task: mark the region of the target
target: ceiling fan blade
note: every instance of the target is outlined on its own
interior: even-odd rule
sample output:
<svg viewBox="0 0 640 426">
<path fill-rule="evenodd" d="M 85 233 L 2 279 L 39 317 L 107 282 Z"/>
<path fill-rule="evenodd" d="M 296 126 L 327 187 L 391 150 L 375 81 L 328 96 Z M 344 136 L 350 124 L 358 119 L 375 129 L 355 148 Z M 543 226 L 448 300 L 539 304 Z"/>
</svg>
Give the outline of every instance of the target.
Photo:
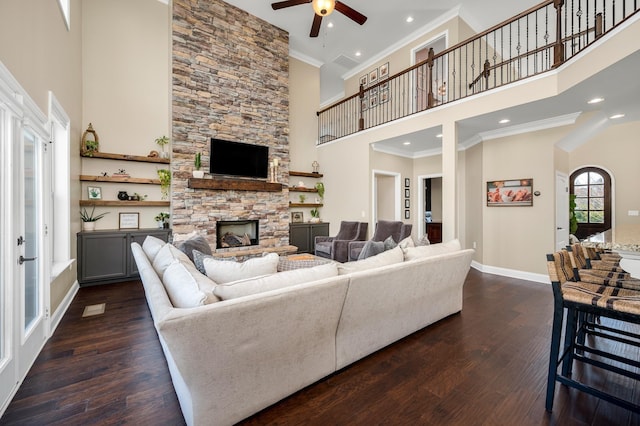
<svg viewBox="0 0 640 426">
<path fill-rule="evenodd" d="M 314 13 L 314 18 L 310 33 L 310 37 L 318 37 L 323 17 Z"/>
<path fill-rule="evenodd" d="M 335 1 L 335 9 L 346 16 L 354 21 L 362 26 L 366 21 L 367 17 L 360 13 L 343 3 L 339 1 Z"/>
<path fill-rule="evenodd" d="M 289 7 L 305 4 L 311 3 L 313 1 L 311 0 L 285 0 L 287 1 L 282 1 L 274 3 L 271 4 L 273 10 L 276 10 Z"/>
</svg>

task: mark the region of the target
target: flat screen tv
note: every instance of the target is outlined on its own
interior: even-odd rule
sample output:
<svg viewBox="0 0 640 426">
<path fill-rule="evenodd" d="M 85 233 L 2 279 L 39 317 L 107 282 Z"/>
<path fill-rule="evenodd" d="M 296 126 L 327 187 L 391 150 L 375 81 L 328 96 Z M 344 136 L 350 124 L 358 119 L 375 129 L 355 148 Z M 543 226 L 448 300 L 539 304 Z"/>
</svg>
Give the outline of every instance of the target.
<svg viewBox="0 0 640 426">
<path fill-rule="evenodd" d="M 244 143 L 234 142 L 213 138 L 211 140 L 210 163 L 210 173 L 215 174 L 259 178 L 268 178 L 268 160 L 269 150 L 267 146 L 261 146 Z"/>
</svg>

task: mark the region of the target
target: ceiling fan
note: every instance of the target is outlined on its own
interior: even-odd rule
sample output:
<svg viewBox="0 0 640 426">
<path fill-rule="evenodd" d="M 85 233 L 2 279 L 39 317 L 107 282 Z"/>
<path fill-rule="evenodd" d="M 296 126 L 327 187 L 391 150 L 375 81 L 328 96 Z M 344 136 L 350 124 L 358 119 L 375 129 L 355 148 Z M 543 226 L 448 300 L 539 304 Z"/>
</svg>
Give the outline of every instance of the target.
<svg viewBox="0 0 640 426">
<path fill-rule="evenodd" d="M 313 22 L 310 33 L 310 37 L 317 37 L 319 33 L 323 16 L 324 17 L 332 13 L 334 9 L 343 14 L 360 25 L 362 25 L 366 22 L 367 17 L 341 2 L 336 0 L 287 0 L 274 3 L 270 6 L 275 10 L 305 4 L 311 3 L 315 13 Z"/>
</svg>

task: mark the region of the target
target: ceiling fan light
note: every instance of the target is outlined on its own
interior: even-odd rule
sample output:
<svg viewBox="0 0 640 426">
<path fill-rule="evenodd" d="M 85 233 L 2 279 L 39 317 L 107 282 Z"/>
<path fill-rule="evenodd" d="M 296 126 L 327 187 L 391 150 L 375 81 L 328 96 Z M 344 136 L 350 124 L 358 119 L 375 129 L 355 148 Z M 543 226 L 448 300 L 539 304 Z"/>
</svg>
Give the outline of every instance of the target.
<svg viewBox="0 0 640 426">
<path fill-rule="evenodd" d="M 335 7 L 335 0 L 312 0 L 312 6 L 316 14 L 323 17 L 330 15 L 333 11 Z"/>
</svg>

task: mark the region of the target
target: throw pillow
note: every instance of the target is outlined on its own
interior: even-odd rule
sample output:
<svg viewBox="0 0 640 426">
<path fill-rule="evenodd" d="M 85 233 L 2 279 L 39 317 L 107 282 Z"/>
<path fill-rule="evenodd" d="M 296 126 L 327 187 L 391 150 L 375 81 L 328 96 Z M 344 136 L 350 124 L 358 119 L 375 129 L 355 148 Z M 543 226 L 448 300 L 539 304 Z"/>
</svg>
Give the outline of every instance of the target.
<svg viewBox="0 0 640 426">
<path fill-rule="evenodd" d="M 175 233 L 173 235 L 172 241 L 174 244 L 181 241 L 184 241 L 191 238 L 198 236 L 198 231 L 194 230 L 189 233 L 185 234 L 181 234 Z"/>
<path fill-rule="evenodd" d="M 210 254 L 205 254 L 195 249 L 192 252 L 193 258 L 193 262 L 195 266 L 199 272 L 206 275 L 206 270 L 204 266 L 204 259 L 209 258 L 213 259 L 214 257 Z M 237 262 L 237 258 L 234 256 L 231 257 L 217 258 L 217 260 L 224 261 L 228 261 Z"/>
<path fill-rule="evenodd" d="M 425 234 L 414 244 L 417 246 L 423 246 L 430 245 L 430 242 L 426 234 Z"/>
<path fill-rule="evenodd" d="M 444 243 L 433 244 L 426 246 L 410 247 L 404 250 L 403 249 L 405 261 L 435 256 L 461 250 L 461 246 L 458 240 L 454 238 L 454 240 Z"/>
<path fill-rule="evenodd" d="M 193 237 L 178 243 L 173 243 L 193 261 L 193 250 L 197 250 L 202 253 L 209 255 L 213 254 L 212 253 L 211 248 L 208 242 L 204 237 L 199 235 L 200 236 Z"/>
<path fill-rule="evenodd" d="M 384 242 L 381 242 L 369 240 L 365 244 L 360 253 L 357 260 L 362 260 L 372 256 L 378 255 L 384 251 Z"/>
<path fill-rule="evenodd" d="M 177 308 L 191 308 L 204 305 L 207 298 L 205 294 L 200 288 L 195 278 L 186 266 L 178 260 L 174 260 L 165 270 L 163 278 L 163 283 L 168 296 L 173 306 Z"/>
<path fill-rule="evenodd" d="M 240 280 L 276 273 L 279 257 L 276 253 L 271 253 L 262 257 L 249 259 L 241 263 L 224 261 L 211 258 L 204 258 L 203 261 L 205 270 L 207 276 L 218 284 L 222 284 Z"/>
<path fill-rule="evenodd" d="M 370 257 L 366 259 L 339 264 L 337 265 L 339 275 L 343 275 L 351 273 L 380 267 L 403 262 L 404 258 L 402 249 L 399 247 L 389 250 L 375 256 Z"/>
<path fill-rule="evenodd" d="M 154 262 L 153 261 L 160 250 L 166 243 L 165 241 L 154 236 L 148 235 L 143 242 L 142 247 L 143 250 L 147 256 L 150 262 Z"/>
<path fill-rule="evenodd" d="M 384 241 L 384 251 L 386 251 L 394 248 L 398 245 L 392 237 L 393 236 L 388 236 Z"/>
<path fill-rule="evenodd" d="M 415 247 L 415 243 L 412 237 L 410 236 L 409 236 L 399 242 L 398 245 L 403 250 L 409 247 Z"/>
<path fill-rule="evenodd" d="M 338 275 L 337 267 L 335 262 L 308 268 L 291 270 L 251 279 L 241 280 L 216 286 L 214 290 L 214 294 L 224 300 L 240 297 L 262 292 L 269 291 L 332 277 Z"/>
<path fill-rule="evenodd" d="M 177 248 L 171 244 L 165 244 L 158 252 L 153 261 L 152 266 L 160 278 L 163 279 L 163 275 L 168 266 L 175 260 L 179 260 L 183 262 L 191 262 L 187 256 Z"/>
</svg>

